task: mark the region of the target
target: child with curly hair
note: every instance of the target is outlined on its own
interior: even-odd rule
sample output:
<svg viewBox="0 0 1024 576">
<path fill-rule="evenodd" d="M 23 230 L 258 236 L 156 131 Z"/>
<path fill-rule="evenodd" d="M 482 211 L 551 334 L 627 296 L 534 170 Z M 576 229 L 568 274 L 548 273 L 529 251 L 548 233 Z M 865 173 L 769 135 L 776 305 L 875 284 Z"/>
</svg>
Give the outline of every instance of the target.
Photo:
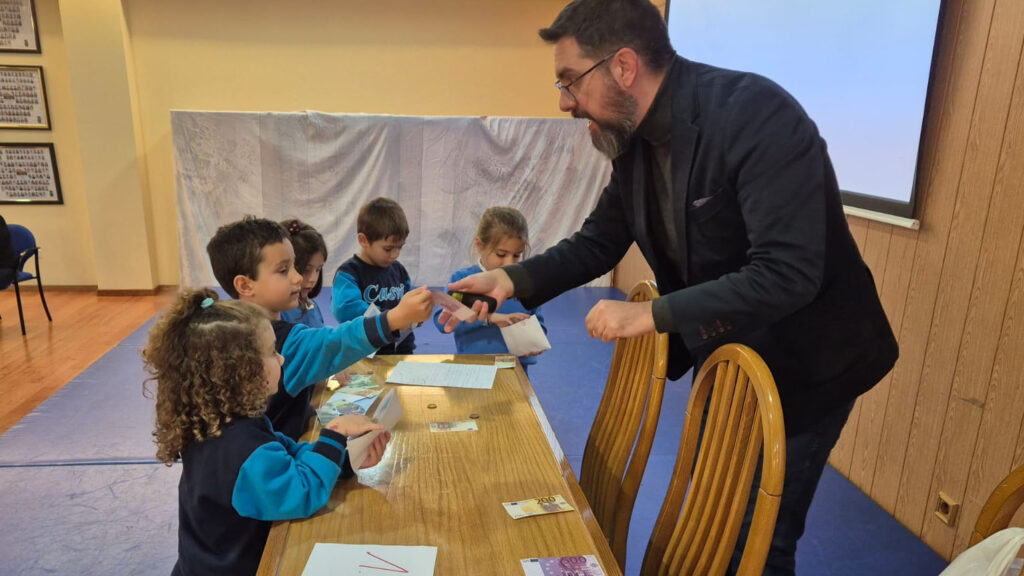
<svg viewBox="0 0 1024 576">
<path fill-rule="evenodd" d="M 169 465 L 181 459 L 182 473 L 179 488 L 179 556 L 172 575 L 229 574 L 255 574 L 272 521 L 308 517 L 326 504 L 338 478 L 353 476 L 346 448 L 346 437 L 383 428 L 361 415 L 340 416 L 328 423 L 315 443 L 296 442 L 274 430 L 265 413 L 268 397 L 277 391 L 284 358 L 275 349 L 275 336 L 266 310 L 244 301 L 219 301 L 214 290 L 183 291 L 153 326 L 142 354 L 149 376 L 147 382 L 156 381 L 156 423 L 154 433 L 158 459 Z M 362 469 L 377 465 L 391 436 L 384 430 L 371 445 Z"/>
</svg>

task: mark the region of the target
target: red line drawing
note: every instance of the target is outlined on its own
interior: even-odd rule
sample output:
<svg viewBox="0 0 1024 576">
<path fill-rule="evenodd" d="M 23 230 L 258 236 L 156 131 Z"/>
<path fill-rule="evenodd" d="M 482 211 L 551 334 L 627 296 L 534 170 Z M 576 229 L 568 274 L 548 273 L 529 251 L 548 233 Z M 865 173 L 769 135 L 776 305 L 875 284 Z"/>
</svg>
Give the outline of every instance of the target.
<svg viewBox="0 0 1024 576">
<path fill-rule="evenodd" d="M 367 568 L 373 570 L 377 570 L 396 573 L 407 574 L 410 572 L 398 565 L 379 557 L 368 551 L 367 550 L 366 554 L 389 565 L 398 569 L 393 569 L 374 566 L 363 565 L 359 565 L 360 568 Z"/>
</svg>

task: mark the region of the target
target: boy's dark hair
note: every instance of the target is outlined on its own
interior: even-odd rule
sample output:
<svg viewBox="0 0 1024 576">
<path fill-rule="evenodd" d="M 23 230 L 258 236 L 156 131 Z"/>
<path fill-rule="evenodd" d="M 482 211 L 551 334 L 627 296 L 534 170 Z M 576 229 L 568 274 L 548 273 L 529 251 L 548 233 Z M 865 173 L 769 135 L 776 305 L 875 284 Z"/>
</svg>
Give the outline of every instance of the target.
<svg viewBox="0 0 1024 576">
<path fill-rule="evenodd" d="M 364 234 L 369 242 L 374 242 L 378 240 L 394 237 L 402 241 L 409 235 L 409 228 L 404 211 L 398 203 L 391 199 L 379 196 L 360 208 L 357 221 L 357 232 Z"/>
<path fill-rule="evenodd" d="M 575 39 L 585 57 L 596 60 L 601 59 L 613 51 L 626 47 L 633 49 L 647 66 L 656 71 L 664 71 L 676 56 L 669 38 L 665 21 L 659 9 L 649 0 L 574 0 L 563 8 L 551 25 L 538 31 L 539 36 L 547 43 L 552 44 L 567 36 Z"/>
<path fill-rule="evenodd" d="M 281 222 L 281 226 L 287 231 L 295 252 L 295 268 L 302 274 L 315 253 L 321 253 L 326 261 L 328 251 L 323 236 L 312 226 L 298 219 L 289 219 Z M 323 280 L 322 273 L 308 295 L 309 298 L 315 298 L 321 292 Z"/>
<path fill-rule="evenodd" d="M 233 282 L 236 275 L 243 275 L 253 279 L 257 279 L 262 248 L 266 246 L 288 240 L 288 233 L 279 223 L 249 215 L 240 220 L 220 227 L 206 246 L 215 277 L 222 288 L 233 298 L 239 298 Z"/>
</svg>

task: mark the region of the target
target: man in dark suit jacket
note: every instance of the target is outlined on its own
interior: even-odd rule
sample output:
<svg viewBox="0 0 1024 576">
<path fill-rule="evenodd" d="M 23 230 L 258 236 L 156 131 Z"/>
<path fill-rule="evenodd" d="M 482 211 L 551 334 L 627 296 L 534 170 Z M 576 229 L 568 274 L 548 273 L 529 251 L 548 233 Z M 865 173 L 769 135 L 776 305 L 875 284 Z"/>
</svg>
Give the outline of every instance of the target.
<svg viewBox="0 0 1024 576">
<path fill-rule="evenodd" d="M 530 308 L 612 270 L 634 240 L 653 269 L 662 297 L 647 303 L 600 301 L 586 317 L 589 334 L 607 341 L 656 331 L 670 334 L 670 377 L 676 379 L 722 344 L 735 341 L 749 345 L 763 357 L 777 380 L 787 432 L 786 480 L 778 520 L 765 574 L 793 574 L 796 547 L 817 482 L 857 396 L 874 386 L 893 366 L 899 352 L 870 275 L 850 234 L 826 146 L 807 114 L 787 92 L 766 78 L 691 62 L 674 54 L 660 12 L 646 0 L 578 0 L 568 5 L 540 36 L 554 47 L 561 109 L 590 120 L 588 127 L 595 146 L 613 160 L 612 178 L 579 232 L 548 250 L 521 263 L 465 279 L 450 288 L 488 294 L 500 301 L 513 295 Z"/>
</svg>

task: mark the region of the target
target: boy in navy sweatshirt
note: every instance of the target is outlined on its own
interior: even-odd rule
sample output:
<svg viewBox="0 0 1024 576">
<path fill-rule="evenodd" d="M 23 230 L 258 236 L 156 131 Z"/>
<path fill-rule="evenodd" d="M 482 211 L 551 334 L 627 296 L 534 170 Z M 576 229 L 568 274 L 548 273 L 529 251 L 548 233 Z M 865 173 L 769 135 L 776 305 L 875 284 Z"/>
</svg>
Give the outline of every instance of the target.
<svg viewBox="0 0 1024 576">
<path fill-rule="evenodd" d="M 403 265 L 397 260 L 409 234 L 409 228 L 403 209 L 393 200 L 381 197 L 369 202 L 360 209 L 357 220 L 358 241 L 362 251 L 345 262 L 336 270 L 333 286 L 331 312 L 340 323 L 362 317 L 372 303 L 383 313 L 395 308 L 411 289 L 411 279 Z M 409 331 L 399 341 L 383 346 L 377 354 L 412 354 L 415 348 L 414 335 Z"/>
</svg>

